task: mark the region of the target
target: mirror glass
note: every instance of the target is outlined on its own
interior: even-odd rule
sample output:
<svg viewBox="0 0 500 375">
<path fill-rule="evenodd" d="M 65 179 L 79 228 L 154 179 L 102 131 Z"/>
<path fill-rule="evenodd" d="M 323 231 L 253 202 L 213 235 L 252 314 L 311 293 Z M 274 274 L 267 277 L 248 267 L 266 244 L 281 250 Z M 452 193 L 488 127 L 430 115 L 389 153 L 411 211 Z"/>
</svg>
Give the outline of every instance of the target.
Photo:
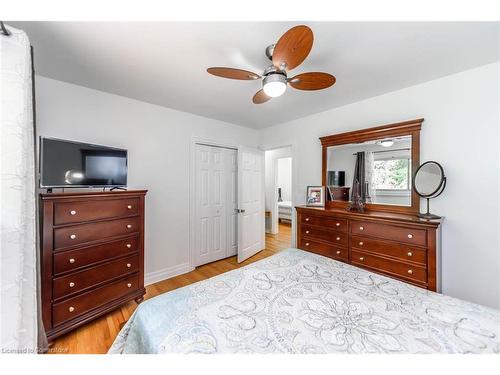
<svg viewBox="0 0 500 375">
<path fill-rule="evenodd" d="M 428 196 L 434 194 L 438 189 L 442 183 L 443 175 L 442 171 L 438 164 L 434 162 L 429 162 L 423 164 L 418 170 L 415 176 L 415 189 L 419 195 Z"/>
<path fill-rule="evenodd" d="M 404 206 L 411 206 L 412 146 L 412 139 L 411 135 L 383 139 L 373 140 L 360 143 L 332 146 L 327 148 L 327 199 L 334 200 L 351 201 L 354 194 L 359 194 L 363 202 L 368 203 L 384 204 Z"/>
</svg>

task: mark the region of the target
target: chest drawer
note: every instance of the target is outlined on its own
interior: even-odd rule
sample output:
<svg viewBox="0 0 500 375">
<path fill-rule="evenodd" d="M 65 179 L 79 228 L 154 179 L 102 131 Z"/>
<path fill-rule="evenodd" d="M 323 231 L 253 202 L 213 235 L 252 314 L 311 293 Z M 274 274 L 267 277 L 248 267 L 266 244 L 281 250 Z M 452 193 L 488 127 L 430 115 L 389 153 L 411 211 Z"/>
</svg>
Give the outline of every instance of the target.
<svg viewBox="0 0 500 375">
<path fill-rule="evenodd" d="M 80 291 L 109 280 L 135 272 L 139 269 L 139 256 L 137 255 L 131 257 L 123 258 L 107 263 L 93 267 L 89 269 L 53 279 L 53 298 L 57 299 L 76 292 Z"/>
<path fill-rule="evenodd" d="M 62 302 L 54 304 L 52 312 L 53 316 L 53 324 L 56 325 L 60 324 L 68 320 L 73 319 L 108 302 L 124 296 L 137 290 L 139 286 L 139 276 L 136 274 L 111 283 L 91 291 L 72 298 L 70 298 Z"/>
<path fill-rule="evenodd" d="M 351 251 L 351 264 L 373 269 L 380 272 L 388 274 L 393 276 L 397 276 L 420 283 L 425 283 L 427 280 L 426 268 L 419 266 L 399 261 L 382 258 L 362 251 L 354 250 Z"/>
<path fill-rule="evenodd" d="M 102 261 L 123 255 L 127 253 L 137 252 L 139 249 L 139 237 L 131 237 L 120 240 L 83 248 L 61 252 L 54 253 L 53 258 L 54 274 L 59 274 L 63 272 L 74 270 Z"/>
<path fill-rule="evenodd" d="M 57 225 L 112 218 L 139 214 L 139 198 L 130 198 L 128 199 L 93 200 L 86 201 L 64 202 L 58 202 L 54 204 L 54 224 Z"/>
<path fill-rule="evenodd" d="M 304 250 L 328 257 L 339 260 L 347 262 L 348 260 L 348 249 L 343 247 L 338 247 L 319 242 L 313 240 L 305 239 L 301 239 L 299 244 L 299 248 Z"/>
<path fill-rule="evenodd" d="M 426 246 L 426 238 L 427 232 L 423 229 L 418 229 L 401 227 L 388 224 L 358 221 L 353 220 L 351 223 L 351 233 L 358 235 L 367 235 L 411 244 L 419 246 Z"/>
<path fill-rule="evenodd" d="M 352 236 L 351 243 L 351 247 L 385 256 L 397 258 L 404 261 L 413 262 L 424 265 L 427 263 L 427 251 L 424 249 L 399 243 L 391 242 L 360 236 Z"/>
<path fill-rule="evenodd" d="M 327 216 L 317 215 L 313 215 L 302 213 L 301 216 L 301 220 L 300 224 L 327 227 L 337 231 L 346 232 L 348 231 L 347 219 L 336 218 Z"/>
<path fill-rule="evenodd" d="M 101 222 L 75 225 L 66 227 L 54 229 L 54 248 L 57 249 L 89 242 L 137 232 L 140 230 L 139 217 L 131 217 L 129 218 L 120 219 Z"/>
<path fill-rule="evenodd" d="M 344 232 L 330 230 L 319 227 L 310 226 L 306 225 L 301 225 L 301 233 L 303 237 L 314 239 L 318 239 L 329 242 L 336 245 L 343 246 L 348 246 L 348 234 Z"/>
</svg>

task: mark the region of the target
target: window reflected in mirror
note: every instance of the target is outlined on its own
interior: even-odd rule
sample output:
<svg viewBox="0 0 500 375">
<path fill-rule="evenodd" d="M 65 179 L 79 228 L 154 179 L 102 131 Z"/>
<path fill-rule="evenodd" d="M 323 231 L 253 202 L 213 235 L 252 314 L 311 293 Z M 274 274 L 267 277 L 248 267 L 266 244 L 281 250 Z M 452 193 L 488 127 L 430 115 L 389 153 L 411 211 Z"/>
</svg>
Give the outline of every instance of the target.
<svg viewBox="0 0 500 375">
<path fill-rule="evenodd" d="M 329 200 L 351 201 L 355 195 L 359 194 L 363 202 L 367 203 L 386 204 L 404 206 L 411 206 L 412 170 L 411 172 L 412 140 L 411 135 L 368 141 L 361 143 L 331 146 L 327 150 L 327 194 Z"/>
</svg>

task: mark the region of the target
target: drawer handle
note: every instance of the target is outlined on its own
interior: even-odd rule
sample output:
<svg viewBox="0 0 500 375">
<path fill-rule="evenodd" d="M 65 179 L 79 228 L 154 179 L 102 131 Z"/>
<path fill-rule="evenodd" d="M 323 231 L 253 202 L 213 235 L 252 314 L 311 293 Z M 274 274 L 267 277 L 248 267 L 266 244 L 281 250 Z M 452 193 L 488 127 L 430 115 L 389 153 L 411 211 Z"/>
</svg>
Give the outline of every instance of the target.
<svg viewBox="0 0 500 375">
<path fill-rule="evenodd" d="M 336 251 L 336 254 L 339 255 L 341 254 L 341 251 Z"/>
<path fill-rule="evenodd" d="M 131 264 L 129 263 L 126 264 L 127 268 L 131 268 Z"/>
<path fill-rule="evenodd" d="M 74 216 L 75 214 L 76 216 L 76 211 L 75 210 L 71 210 L 70 213 L 70 215 Z"/>
<path fill-rule="evenodd" d="M 309 230 L 305 230 L 307 231 L 304 233 L 309 234 L 310 233 Z"/>
<path fill-rule="evenodd" d="M 75 264 L 75 259 L 74 258 L 70 258 L 69 261 L 69 263 L 73 264 L 74 262 Z"/>
<path fill-rule="evenodd" d="M 309 246 L 309 243 L 308 242 L 304 245 Z"/>
<path fill-rule="evenodd" d="M 360 261 L 364 261 L 364 257 L 360 257 L 359 259 Z"/>
<path fill-rule="evenodd" d="M 126 246 L 127 248 L 131 248 L 131 244 L 129 243 L 127 243 Z"/>
<path fill-rule="evenodd" d="M 305 221 L 309 221 L 311 219 L 309 218 L 305 218 Z"/>
<path fill-rule="evenodd" d="M 68 237 L 73 240 L 74 239 L 76 239 L 76 234 L 72 234 Z"/>
<path fill-rule="evenodd" d="M 340 237 L 336 237 L 336 240 L 339 241 L 340 241 L 341 238 Z"/>
<path fill-rule="evenodd" d="M 127 205 L 127 209 L 132 209 L 132 205 Z"/>
<path fill-rule="evenodd" d="M 69 312 L 74 312 L 75 308 L 72 306 L 71 305 L 68 309 Z"/>
<path fill-rule="evenodd" d="M 412 252 L 408 252 L 407 254 L 410 258 L 411 256 L 412 258 L 413 254 Z"/>
<path fill-rule="evenodd" d="M 75 284 L 74 282 L 70 282 L 69 285 L 70 288 L 72 288 L 76 285 Z"/>
<path fill-rule="evenodd" d="M 127 224 L 127 226 L 125 226 L 129 229 L 133 227 L 132 226 L 131 224 Z"/>
<path fill-rule="evenodd" d="M 363 246 L 364 243 L 363 242 L 359 242 L 359 245 L 362 246 Z"/>
<path fill-rule="evenodd" d="M 411 239 L 413 238 L 413 235 L 412 234 L 408 234 L 408 238 Z"/>
<path fill-rule="evenodd" d="M 127 285 L 128 288 L 131 288 L 132 286 L 131 282 L 130 284 L 129 282 Z"/>
<path fill-rule="evenodd" d="M 361 231 L 365 229 L 363 228 L 365 227 L 361 226 L 359 228 Z"/>
<path fill-rule="evenodd" d="M 340 225 L 339 221 L 338 223 L 337 221 L 336 226 L 339 227 Z"/>
<path fill-rule="evenodd" d="M 413 270 L 411 269 L 410 268 L 407 272 L 409 273 L 407 274 L 413 274 Z"/>
</svg>

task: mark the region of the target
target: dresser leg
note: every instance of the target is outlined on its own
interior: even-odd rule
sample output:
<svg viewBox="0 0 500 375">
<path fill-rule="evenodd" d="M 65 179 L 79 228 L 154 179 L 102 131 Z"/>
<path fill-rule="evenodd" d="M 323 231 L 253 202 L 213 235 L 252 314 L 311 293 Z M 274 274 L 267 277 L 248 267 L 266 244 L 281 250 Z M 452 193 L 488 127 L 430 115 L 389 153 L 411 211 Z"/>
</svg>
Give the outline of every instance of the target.
<svg viewBox="0 0 500 375">
<path fill-rule="evenodd" d="M 135 299 L 135 301 L 137 304 L 141 304 L 139 303 L 143 302 L 144 298 L 143 296 L 141 297 L 139 297 Z"/>
</svg>

